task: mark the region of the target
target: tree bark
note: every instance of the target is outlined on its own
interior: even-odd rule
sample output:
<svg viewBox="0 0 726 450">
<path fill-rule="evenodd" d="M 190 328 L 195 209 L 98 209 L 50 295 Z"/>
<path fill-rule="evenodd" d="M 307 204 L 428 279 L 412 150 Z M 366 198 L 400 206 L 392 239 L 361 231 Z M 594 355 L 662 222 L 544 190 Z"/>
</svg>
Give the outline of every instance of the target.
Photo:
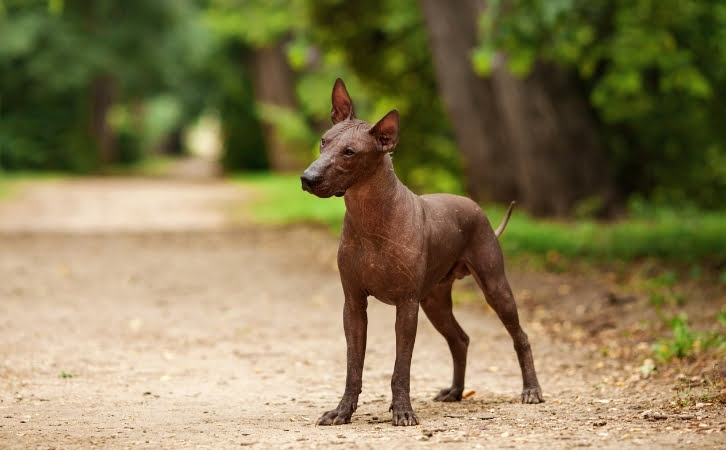
<svg viewBox="0 0 726 450">
<path fill-rule="evenodd" d="M 491 78 L 505 125 L 509 128 L 519 191 L 526 208 L 533 214 L 563 216 L 570 215 L 583 200 L 596 197 L 601 205 L 591 204 L 588 208 L 594 208 L 599 214 L 604 214 L 612 200 L 612 184 L 606 160 L 598 143 L 594 120 L 583 95 L 576 87 L 577 81 L 573 75 L 553 65 L 538 63 L 528 77 L 522 80 L 517 79 L 506 71 L 503 64 L 494 71 Z"/>
<path fill-rule="evenodd" d="M 294 75 L 287 61 L 282 43 L 274 46 L 256 49 L 252 57 L 252 77 L 255 100 L 258 104 L 268 104 L 283 108 L 296 109 L 297 105 Z M 278 133 L 274 124 L 263 120 L 262 127 L 263 137 L 268 154 L 271 168 L 276 171 L 297 171 L 304 168 L 304 164 L 294 150 L 290 149 L 290 144 L 284 141 Z"/>
<path fill-rule="evenodd" d="M 519 194 L 511 161 L 508 144 L 511 140 L 508 129 L 499 126 L 498 107 L 491 83 L 478 78 L 471 68 L 470 53 L 477 42 L 477 18 L 483 9 L 483 2 L 476 0 L 445 1 L 435 0 L 420 0 L 432 50 L 437 81 L 444 105 L 451 120 L 453 131 L 463 158 L 467 189 L 472 197 L 478 201 L 507 202 L 517 198 Z"/>
<path fill-rule="evenodd" d="M 612 182 L 602 150 L 598 144 L 594 118 L 574 75 L 553 65 L 539 63 L 525 80 L 516 78 L 507 71 L 504 56 L 498 57 L 489 78 L 479 78 L 473 71 L 469 55 L 477 42 L 477 19 L 486 6 L 483 0 L 462 0 L 458 2 L 420 0 L 432 49 L 439 88 L 466 165 L 467 186 L 472 197 L 479 201 L 505 202 L 515 199 L 529 211 L 537 215 L 565 216 L 571 214 L 583 200 L 598 196 L 604 212 L 612 200 Z"/>
</svg>

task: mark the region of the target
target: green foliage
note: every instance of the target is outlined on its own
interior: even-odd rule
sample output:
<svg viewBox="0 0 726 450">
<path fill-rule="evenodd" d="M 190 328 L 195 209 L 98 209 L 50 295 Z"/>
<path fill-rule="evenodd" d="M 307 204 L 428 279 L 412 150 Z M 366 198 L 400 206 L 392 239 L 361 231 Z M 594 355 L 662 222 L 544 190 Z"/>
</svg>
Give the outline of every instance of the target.
<svg viewBox="0 0 726 450">
<path fill-rule="evenodd" d="M 214 75 L 219 87 L 217 102 L 221 119 L 224 149 L 222 163 L 226 170 L 264 170 L 269 168 L 269 161 L 265 148 L 261 127 L 262 122 L 273 124 L 278 136 L 293 146 L 306 148 L 314 140 L 308 119 L 304 112 L 272 105 L 264 105 L 257 102 L 254 95 L 250 72 L 254 49 L 275 46 L 303 34 L 307 26 L 304 1 L 298 0 L 291 1 L 275 0 L 270 1 L 254 0 L 242 2 L 232 2 L 225 0 L 209 0 L 203 18 L 204 22 L 215 35 L 218 41 L 219 50 L 214 61 Z"/>
<path fill-rule="evenodd" d="M 373 122 L 395 106 L 401 113 L 401 140 L 394 158 L 402 180 L 417 192 L 462 192 L 461 161 L 437 91 L 425 26 L 417 0 L 353 2 L 337 0 L 159 0 L 151 2 L 121 2 L 110 0 L 0 0 L 0 166 L 6 169 L 36 169 L 84 172 L 99 169 L 98 138 L 92 132 L 93 82 L 110 76 L 114 99 L 109 119 L 118 145 L 117 162 L 135 163 L 164 136 L 181 129 L 205 110 L 221 118 L 225 151 L 222 163 L 230 170 L 268 168 L 260 122 L 272 123 L 292 148 L 313 149 L 320 133 L 329 126 L 330 90 L 336 76 L 345 78 L 360 118 Z M 726 202 L 726 128 L 722 124 L 722 106 L 726 101 L 726 4 L 720 0 L 592 0 L 492 0 L 479 20 L 482 41 L 472 52 L 472 65 L 479 74 L 488 75 L 500 50 L 506 52 L 509 68 L 524 77 L 539 60 L 552 61 L 580 74 L 583 95 L 587 97 L 600 122 L 601 141 L 606 148 L 619 189 L 635 204 L 725 208 Z M 256 103 L 250 75 L 251 55 L 256 49 L 281 44 L 294 71 L 298 108 L 281 109 Z M 579 205 L 575 215 L 583 220 L 602 208 L 601 200 L 589 197 Z M 643 249 L 623 250 L 642 255 Z M 665 246 L 654 242 L 645 248 Z"/>
<path fill-rule="evenodd" d="M 31 169 L 36 170 L 47 170 L 51 169 L 75 172 L 91 171 L 97 164 L 97 156 L 92 139 L 86 128 L 79 127 L 73 120 L 87 114 L 87 109 L 80 99 L 71 93 L 40 93 L 30 92 L 25 95 L 21 92 L 10 90 L 0 93 L 0 166 L 7 170 Z M 0 67 L 0 79 L 3 79 L 3 71 Z M 0 81 L 0 90 L 5 86 Z"/>
<path fill-rule="evenodd" d="M 578 72 L 583 82 L 583 88 L 601 121 L 601 132 L 620 188 L 627 193 L 639 193 L 655 203 L 696 205 L 709 208 L 726 207 L 726 129 L 723 125 L 722 105 L 726 100 L 726 3 L 720 0 L 597 0 L 585 2 L 569 0 L 513 0 L 489 2 L 490 7 L 481 19 L 482 42 L 473 55 L 473 66 L 482 76 L 490 72 L 493 58 L 500 49 L 507 52 L 510 70 L 524 77 L 538 59 L 552 61 Z"/>
<path fill-rule="evenodd" d="M 399 2 L 380 0 L 370 3 L 345 3 L 334 0 L 261 1 L 233 2 L 222 0 L 211 0 L 205 14 L 205 21 L 222 41 L 245 47 L 250 50 L 285 43 L 288 62 L 295 72 L 298 111 L 264 104 L 256 104 L 250 116 L 274 125 L 280 136 L 293 147 L 311 149 L 310 160 L 314 157 L 313 150 L 320 134 L 330 125 L 330 94 L 335 77 L 343 77 L 355 102 L 357 116 L 373 123 L 395 106 L 401 112 L 402 134 L 396 158 L 401 177 L 416 191 L 461 191 L 459 159 L 437 93 L 425 29 L 417 3 L 413 0 Z M 227 114 L 223 109 L 221 116 L 224 121 Z M 227 151 L 238 146 L 227 146 Z"/>
<path fill-rule="evenodd" d="M 703 332 L 691 329 L 688 324 L 687 316 L 683 314 L 673 317 L 666 322 L 673 335 L 672 339 L 663 339 L 657 342 L 653 347 L 653 351 L 656 358 L 663 362 L 669 362 L 675 358 L 685 358 L 692 357 L 709 348 L 715 348 L 719 349 L 726 348 L 726 336 L 723 329 L 719 331 Z M 720 313 L 718 320 L 724 325 L 722 319 L 723 313 Z"/>
<path fill-rule="evenodd" d="M 109 0 L 3 0 L 0 15 L 0 145 L 0 164 L 7 168 L 56 169 L 84 172 L 96 169 L 99 165 L 96 137 L 91 134 L 91 106 L 94 102 L 92 84 L 102 78 L 109 78 L 114 103 L 132 106 L 138 114 L 141 99 L 152 94 L 175 91 L 182 92 L 189 84 L 189 76 L 199 70 L 209 45 L 197 17 L 197 3 L 171 0 L 120 3 Z M 133 140 L 143 138 L 142 125 L 136 121 L 123 128 L 120 143 L 120 159 L 131 160 L 141 156 L 141 149 Z"/>
<path fill-rule="evenodd" d="M 685 303 L 685 298 L 674 291 L 673 287 L 677 281 L 677 275 L 672 271 L 668 271 L 656 277 L 649 280 L 646 287 L 650 295 L 650 303 L 660 313 L 662 308 L 667 304 L 674 305 L 681 305 Z"/>
<path fill-rule="evenodd" d="M 209 0 L 209 6 L 205 12 L 205 21 L 217 35 L 239 42 L 243 42 L 253 47 L 263 47 L 276 44 L 289 33 L 305 27 L 305 2 L 301 0 L 246 0 L 242 2 L 225 0 Z"/>
<path fill-rule="evenodd" d="M 726 231 L 726 216 L 722 213 L 691 213 L 684 215 L 670 215 L 642 217 L 611 224 L 606 224 L 588 220 L 565 222 L 536 221 L 518 211 L 513 217 L 501 243 L 506 252 L 544 254 L 554 251 L 565 257 L 572 258 L 581 257 L 602 260 L 624 260 L 631 261 L 639 258 L 652 257 L 687 263 L 704 261 L 717 266 L 726 263 L 726 246 L 722 237 Z M 499 215 L 485 208 L 494 223 Z"/>
<path fill-rule="evenodd" d="M 311 40 L 321 46 L 324 51 L 337 54 L 356 75 L 356 79 L 348 87 L 356 106 L 357 116 L 374 123 L 395 106 L 401 114 L 401 136 L 394 156 L 398 173 L 402 180 L 418 193 L 444 190 L 461 191 L 461 169 L 458 153 L 453 141 L 450 128 L 438 95 L 426 32 L 421 13 L 416 0 L 378 0 L 366 2 L 342 2 L 338 0 L 320 0 L 310 4 L 311 19 L 314 24 Z M 330 112 L 329 98 L 334 76 L 330 76 L 317 106 L 326 114 Z M 428 169 L 433 176 L 425 176 Z"/>
<path fill-rule="evenodd" d="M 215 101 L 218 106 L 222 129 L 222 137 L 224 149 L 221 162 L 224 168 L 229 171 L 240 170 L 263 170 L 269 168 L 269 162 L 265 150 L 260 121 L 256 111 L 252 84 L 249 72 L 245 62 L 249 54 L 249 49 L 245 44 L 232 40 L 226 40 L 220 47 L 214 57 L 210 66 L 211 76 L 216 82 L 218 93 Z"/>
</svg>

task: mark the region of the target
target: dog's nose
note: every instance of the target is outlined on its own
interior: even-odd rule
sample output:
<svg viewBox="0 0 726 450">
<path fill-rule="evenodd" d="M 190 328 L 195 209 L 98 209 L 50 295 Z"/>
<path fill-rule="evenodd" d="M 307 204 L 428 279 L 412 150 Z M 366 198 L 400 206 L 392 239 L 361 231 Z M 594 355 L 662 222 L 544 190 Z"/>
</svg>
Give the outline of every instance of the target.
<svg viewBox="0 0 726 450">
<path fill-rule="evenodd" d="M 319 174 L 313 174 L 306 170 L 301 176 L 302 190 L 309 191 L 313 187 L 318 184 L 319 184 L 322 178 Z"/>
</svg>

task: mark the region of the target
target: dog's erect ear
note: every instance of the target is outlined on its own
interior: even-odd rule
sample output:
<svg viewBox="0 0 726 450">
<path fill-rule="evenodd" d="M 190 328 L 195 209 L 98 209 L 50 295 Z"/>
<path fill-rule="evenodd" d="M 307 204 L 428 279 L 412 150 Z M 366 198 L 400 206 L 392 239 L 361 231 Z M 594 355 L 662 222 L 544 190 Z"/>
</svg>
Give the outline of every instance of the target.
<svg viewBox="0 0 726 450">
<path fill-rule="evenodd" d="M 369 133 L 375 137 L 379 144 L 382 151 L 389 152 L 393 150 L 397 144 L 399 132 L 399 114 L 397 109 L 393 109 L 381 119 L 370 129 Z"/>
<path fill-rule="evenodd" d="M 342 79 L 338 78 L 335 82 L 332 93 L 332 103 L 331 118 L 334 124 L 336 124 L 344 120 L 354 118 L 354 112 L 353 103 L 348 94 L 344 83 Z"/>
</svg>

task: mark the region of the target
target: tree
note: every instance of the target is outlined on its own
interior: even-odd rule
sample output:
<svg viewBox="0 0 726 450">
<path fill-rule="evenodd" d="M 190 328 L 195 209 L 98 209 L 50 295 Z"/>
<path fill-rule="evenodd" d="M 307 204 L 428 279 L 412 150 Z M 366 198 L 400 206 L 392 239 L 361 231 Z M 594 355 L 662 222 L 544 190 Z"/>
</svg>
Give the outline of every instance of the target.
<svg viewBox="0 0 726 450">
<path fill-rule="evenodd" d="M 110 0 L 79 0 L 59 1 L 37 0 L 5 0 L 0 17 L 0 88 L 0 97 L 4 111 L 0 134 L 6 149 L 2 154 L 4 164 L 10 166 L 43 167 L 86 171 L 118 160 L 114 129 L 109 121 L 110 107 L 115 104 L 134 104 L 153 95 L 179 89 L 186 81 L 186 77 L 203 60 L 206 47 L 204 31 L 196 22 L 197 2 L 179 2 L 172 0 L 121 3 Z"/>
<path fill-rule="evenodd" d="M 723 125 L 723 105 L 726 100 L 726 4 L 721 0 L 644 0 L 635 2 L 618 0 L 571 1 L 509 0 L 505 2 L 491 2 L 481 19 L 481 40 L 474 55 L 474 63 L 481 73 L 490 73 L 496 79 L 496 70 L 492 67 L 499 51 L 508 54 L 507 66 L 521 77 L 536 78 L 544 65 L 568 72 L 573 85 L 577 85 L 583 103 L 587 102 L 595 119 L 610 168 L 622 193 L 647 198 L 654 202 L 714 208 L 726 206 L 726 129 Z"/>
<path fill-rule="evenodd" d="M 255 102 L 249 64 L 251 50 L 242 41 L 231 39 L 223 39 L 210 62 L 210 79 L 207 85 L 215 87 L 210 103 L 216 106 L 219 112 L 224 150 L 222 154 L 221 163 L 226 171 L 251 170 L 264 170 L 270 167 L 261 125 Z"/>
<path fill-rule="evenodd" d="M 539 64 L 524 78 L 515 77 L 508 70 L 506 53 L 493 54 L 484 79 L 473 71 L 471 55 L 478 42 L 478 18 L 484 9 L 484 1 L 468 0 L 456 3 L 421 0 L 432 49 L 440 90 L 453 124 L 458 144 L 465 158 L 467 185 L 473 197 L 482 201 L 504 201 L 516 199 L 535 215 L 567 215 L 583 205 L 602 211 L 613 199 L 611 179 L 603 153 L 598 141 L 596 124 L 576 80 L 568 70 L 549 64 Z"/>
<path fill-rule="evenodd" d="M 398 174 L 404 182 L 418 192 L 444 191 L 461 192 L 460 174 L 461 170 L 460 159 L 452 138 L 450 126 L 439 97 L 421 12 L 415 0 L 373 0 L 365 2 L 343 2 L 336 0 L 321 0 L 310 3 L 310 16 L 314 25 L 311 39 L 327 54 L 335 54 L 355 75 L 352 80 L 346 79 L 351 95 L 355 98 L 358 117 L 376 120 L 395 106 L 401 114 L 401 138 L 394 156 Z M 329 102 L 329 90 L 335 77 L 329 77 L 325 84 L 326 93 L 321 93 L 323 102 Z M 330 111 L 328 105 L 319 107 Z"/>
<path fill-rule="evenodd" d="M 295 86 L 297 79 L 288 62 L 286 48 L 296 30 L 305 25 L 300 22 L 304 6 L 301 1 L 290 2 L 279 0 L 266 1 L 254 0 L 239 2 L 212 0 L 206 12 L 207 23 L 228 47 L 241 49 L 241 54 L 236 58 L 244 58 L 246 74 L 250 76 L 254 97 L 254 104 L 257 118 L 261 121 L 265 149 L 257 149 L 258 153 L 266 150 L 270 168 L 279 171 L 291 171 L 300 169 L 305 165 L 301 153 L 308 144 L 302 144 L 284 132 L 285 119 L 296 118 L 299 107 Z"/>
</svg>

